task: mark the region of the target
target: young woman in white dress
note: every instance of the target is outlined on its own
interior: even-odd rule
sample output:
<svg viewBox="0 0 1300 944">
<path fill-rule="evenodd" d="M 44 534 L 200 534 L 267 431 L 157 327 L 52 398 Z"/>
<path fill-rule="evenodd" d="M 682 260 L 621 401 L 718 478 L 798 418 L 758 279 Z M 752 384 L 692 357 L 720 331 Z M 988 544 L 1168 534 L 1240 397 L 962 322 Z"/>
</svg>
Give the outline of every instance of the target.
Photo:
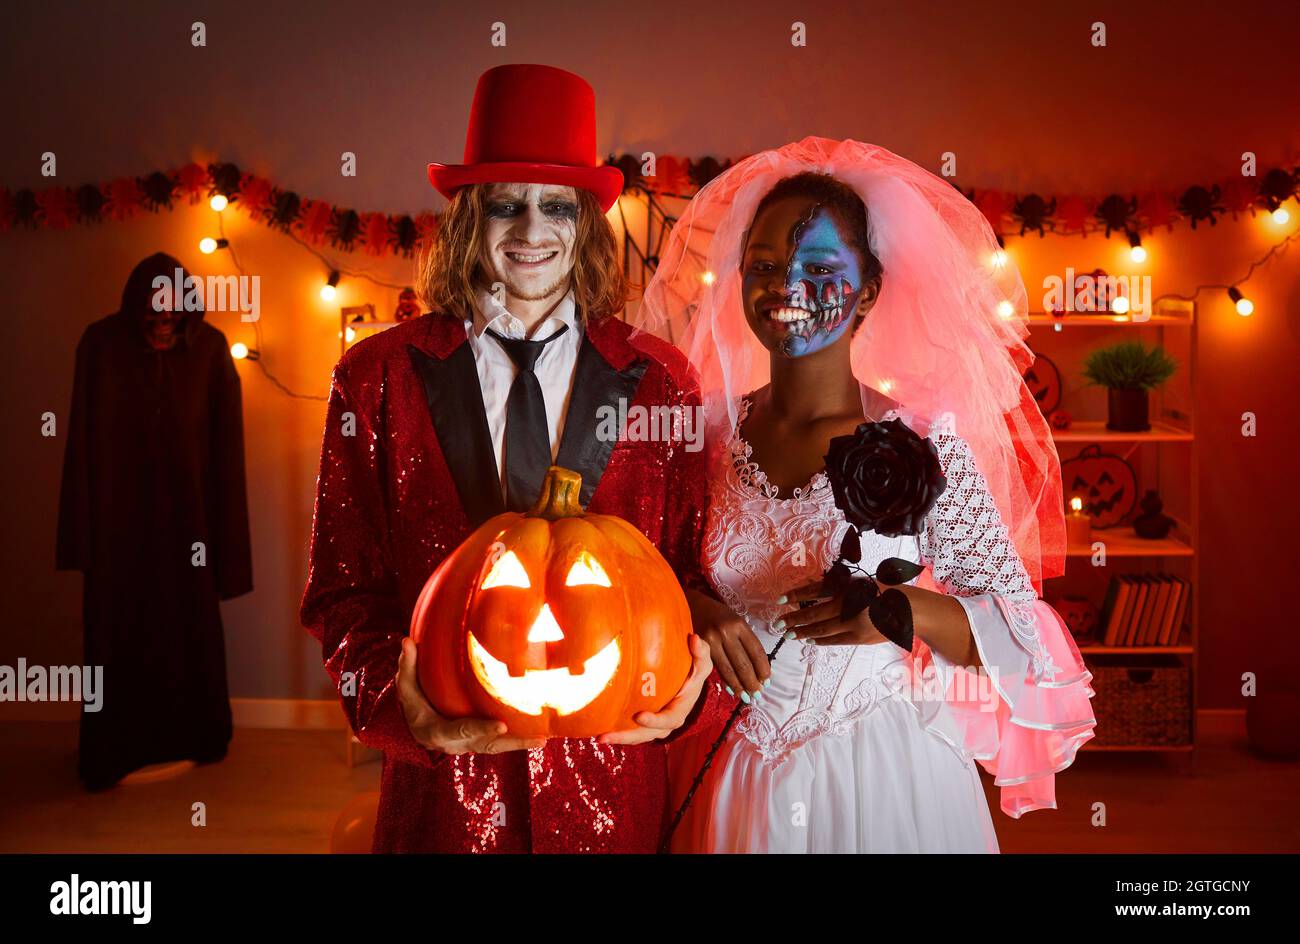
<svg viewBox="0 0 1300 944">
<path fill-rule="evenodd" d="M 1022 384 L 1025 294 L 1018 275 L 989 265 L 996 239 L 976 209 L 948 184 L 882 148 L 813 138 L 742 161 L 702 190 L 679 222 L 643 304 L 647 322 L 686 319 L 686 351 L 700 372 L 715 453 L 701 561 L 717 600 L 698 599 L 694 616 L 724 683 L 745 705 L 674 837 L 673 850 L 727 852 L 997 852 L 999 847 L 975 761 L 993 773 L 1008 815 L 1055 806 L 1053 779 L 1092 733 L 1090 676 L 1057 614 L 1039 598 L 1036 584 L 1062 567 L 1063 535 L 1059 466 L 1045 425 Z M 921 563 L 928 569 L 902 589 L 911 607 L 916 641 L 910 653 L 882 637 L 866 611 L 842 620 L 842 600 L 820 586 L 849 528 L 823 468 L 830 441 L 867 422 L 897 420 L 933 442 L 948 484 L 914 534 L 862 533 L 860 566 L 871 574 L 886 557 Z M 711 733 L 673 746 L 674 796 L 683 798 L 710 747 Z"/>
</svg>

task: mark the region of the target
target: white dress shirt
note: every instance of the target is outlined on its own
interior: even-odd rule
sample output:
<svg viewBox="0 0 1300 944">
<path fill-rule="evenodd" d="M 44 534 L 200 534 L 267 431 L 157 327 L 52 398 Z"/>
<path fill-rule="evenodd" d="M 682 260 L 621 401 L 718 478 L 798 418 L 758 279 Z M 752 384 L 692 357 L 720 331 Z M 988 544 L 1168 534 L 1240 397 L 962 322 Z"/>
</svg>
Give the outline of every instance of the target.
<svg viewBox="0 0 1300 944">
<path fill-rule="evenodd" d="M 519 370 L 500 343 L 485 332 L 488 327 L 505 337 L 544 340 L 567 324 L 568 328 L 564 335 L 544 347 L 534 366 L 545 404 L 552 461 L 557 457 L 583 334 L 577 319 L 574 299 L 571 290 L 529 336 L 523 322 L 502 306 L 490 292 L 480 290 L 473 316 L 464 320 L 467 338 L 474 356 L 488 424 L 491 433 L 502 491 L 505 496 L 504 444 L 508 395 Z"/>
</svg>

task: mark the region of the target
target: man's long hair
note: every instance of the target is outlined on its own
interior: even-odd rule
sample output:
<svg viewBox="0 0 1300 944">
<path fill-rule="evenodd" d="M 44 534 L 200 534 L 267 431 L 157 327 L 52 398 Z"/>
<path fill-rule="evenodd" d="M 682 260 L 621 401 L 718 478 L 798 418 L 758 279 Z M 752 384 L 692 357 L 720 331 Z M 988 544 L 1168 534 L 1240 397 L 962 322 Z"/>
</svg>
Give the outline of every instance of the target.
<svg viewBox="0 0 1300 944">
<path fill-rule="evenodd" d="M 420 298 L 429 310 L 469 315 L 473 310 L 478 289 L 489 285 L 490 277 L 481 270 L 479 262 L 483 241 L 488 185 L 474 184 L 458 190 L 440 219 L 437 234 L 423 258 L 418 279 Z M 595 196 L 589 191 L 579 188 L 573 268 L 571 282 L 577 310 L 592 321 L 621 312 L 629 296 L 627 283 L 619 260 L 615 235 Z"/>
</svg>

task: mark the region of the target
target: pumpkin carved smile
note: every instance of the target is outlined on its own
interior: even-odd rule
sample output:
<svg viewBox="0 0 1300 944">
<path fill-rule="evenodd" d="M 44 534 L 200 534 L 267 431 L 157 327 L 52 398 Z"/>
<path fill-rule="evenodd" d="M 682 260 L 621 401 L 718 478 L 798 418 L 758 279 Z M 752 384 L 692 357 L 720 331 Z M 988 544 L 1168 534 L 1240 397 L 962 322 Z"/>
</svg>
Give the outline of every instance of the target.
<svg viewBox="0 0 1300 944">
<path fill-rule="evenodd" d="M 615 677 L 621 656 L 618 640 L 613 640 L 596 654 L 584 662 L 578 674 L 567 668 L 525 670 L 522 675 L 513 676 L 505 663 L 492 656 L 471 633 L 467 633 L 470 664 L 477 680 L 505 706 L 531 716 L 539 716 L 548 708 L 562 716 L 569 715 L 584 708 L 597 698 Z"/>
</svg>

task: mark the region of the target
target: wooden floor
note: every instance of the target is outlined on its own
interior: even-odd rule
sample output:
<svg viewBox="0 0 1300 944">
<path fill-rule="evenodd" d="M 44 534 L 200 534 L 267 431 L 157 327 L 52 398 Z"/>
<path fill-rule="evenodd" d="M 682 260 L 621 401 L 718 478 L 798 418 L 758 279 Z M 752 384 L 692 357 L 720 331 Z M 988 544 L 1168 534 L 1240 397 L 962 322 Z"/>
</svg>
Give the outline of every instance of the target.
<svg viewBox="0 0 1300 944">
<path fill-rule="evenodd" d="M 359 792 L 377 789 L 379 766 L 375 761 L 348 769 L 342 732 L 238 729 L 226 760 L 163 782 L 125 786 L 100 794 L 84 793 L 75 780 L 76 725 L 62 722 L 29 722 L 0 726 L 0 852 L 326 852 L 335 816 Z M 1181 769 L 1176 760 L 1147 755 L 1087 753 L 1058 780 L 1058 811 L 1036 811 L 1015 822 L 996 810 L 996 792 L 986 783 L 1003 852 L 1300 852 L 1300 763 L 1268 762 L 1249 753 L 1235 717 L 1201 724 L 1202 745 L 1190 770 Z M 206 804 L 207 827 L 191 826 L 192 803 Z M 1093 803 L 1105 803 L 1107 826 L 1091 825 Z"/>
</svg>

